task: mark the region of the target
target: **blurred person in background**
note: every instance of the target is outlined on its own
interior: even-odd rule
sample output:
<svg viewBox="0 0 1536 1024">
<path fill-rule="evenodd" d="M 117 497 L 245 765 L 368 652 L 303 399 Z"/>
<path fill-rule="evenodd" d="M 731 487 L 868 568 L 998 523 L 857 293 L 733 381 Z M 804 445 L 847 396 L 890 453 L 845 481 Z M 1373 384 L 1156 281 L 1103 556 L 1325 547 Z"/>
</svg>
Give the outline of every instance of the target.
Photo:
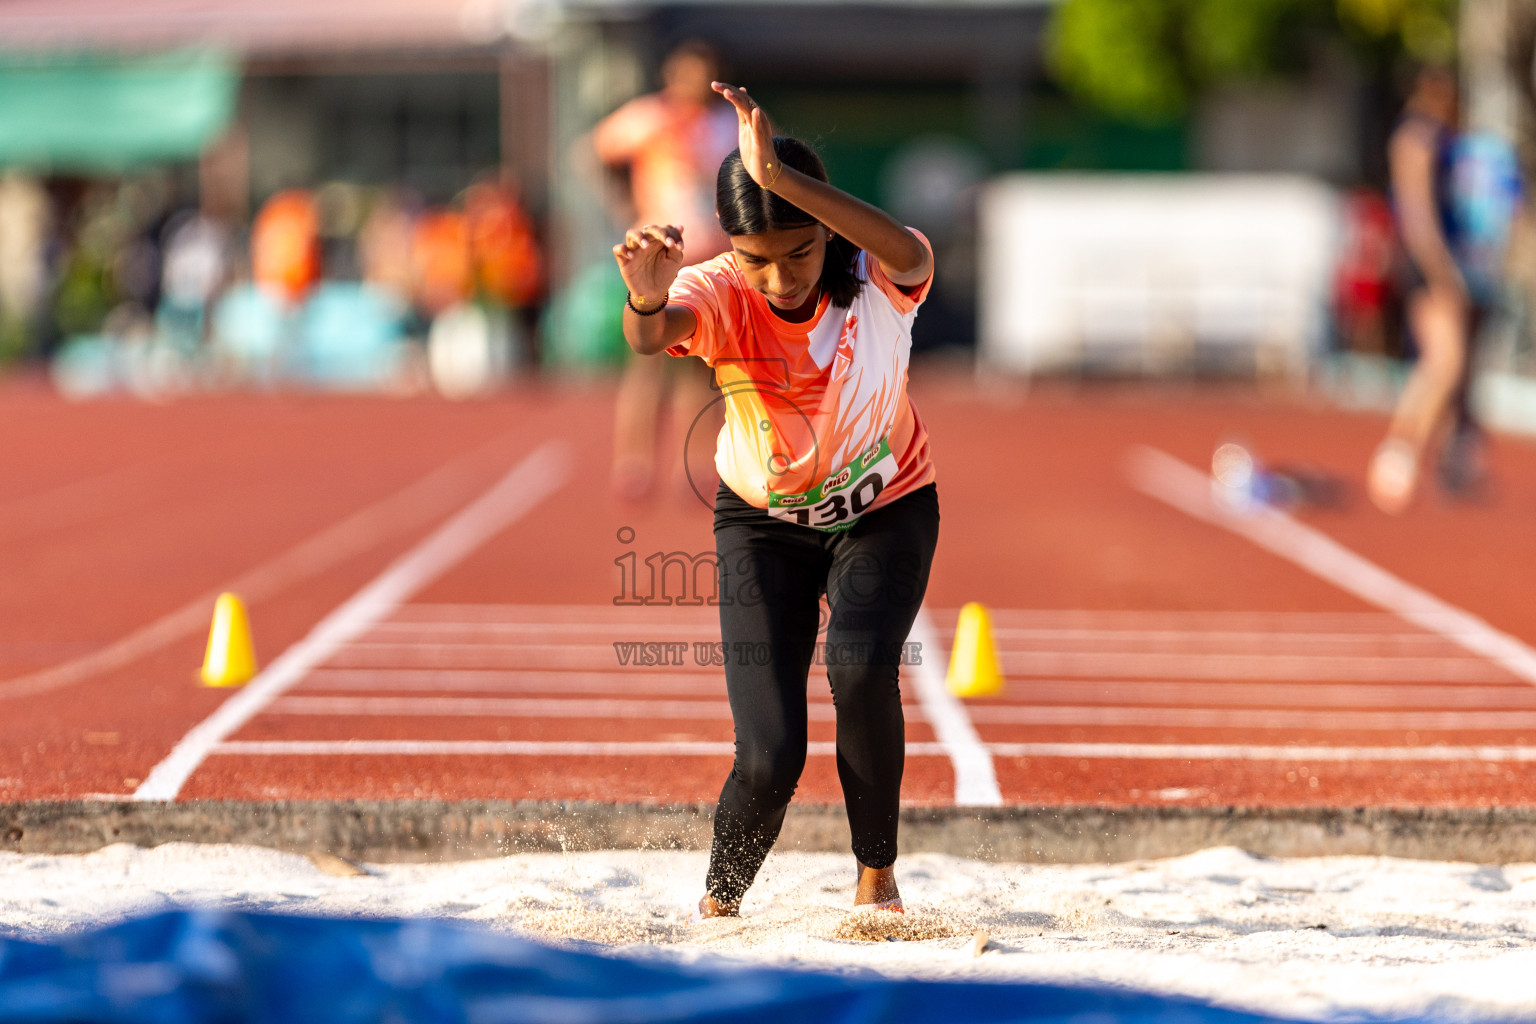
<svg viewBox="0 0 1536 1024">
<path fill-rule="evenodd" d="M 159 302 L 156 317 L 160 333 L 176 347 L 190 355 L 200 348 L 204 339 L 208 307 L 226 283 L 231 238 L 228 225 L 199 209 L 179 213 L 166 226 Z"/>
<path fill-rule="evenodd" d="M 1333 312 L 1339 349 L 1353 353 L 1382 355 L 1395 348 L 1396 338 L 1392 314 L 1395 296 L 1393 280 L 1397 251 L 1391 206 L 1385 196 L 1375 190 L 1362 188 L 1351 192 L 1346 199 L 1342 250 L 1333 278 Z"/>
<path fill-rule="evenodd" d="M 361 281 L 361 259 L 359 251 L 359 237 L 370 196 L 369 189 L 347 181 L 333 180 L 320 185 L 314 192 L 317 214 L 323 275 L 326 280 L 352 282 Z"/>
<path fill-rule="evenodd" d="M 702 263 L 729 249 L 729 243 L 714 214 L 715 181 L 720 165 L 737 144 L 737 114 L 710 87 L 721 72 L 717 51 L 707 43 L 691 39 L 671 49 L 662 65 L 662 91 L 630 100 L 599 123 L 590 138 L 598 159 L 613 172 L 628 171 L 629 208 L 615 219 L 624 225 L 671 224 L 682 228 L 689 263 Z M 612 482 L 615 493 L 626 500 L 640 500 L 649 494 L 655 478 L 659 422 L 669 376 L 673 383 L 672 408 L 679 425 L 688 423 L 713 404 L 707 368 L 694 361 L 630 354 L 616 401 Z M 685 452 L 676 467 L 683 473 Z"/>
<path fill-rule="evenodd" d="M 94 334 L 119 300 L 119 282 L 112 271 L 119 251 L 130 239 L 131 226 L 121 214 L 116 187 L 83 179 L 52 179 L 50 189 L 58 216 L 58 230 L 53 240 L 55 273 L 50 311 L 51 321 L 44 343 L 48 349 L 81 335 Z M 154 272 L 131 277 L 144 282 L 148 288 L 158 288 L 158 254 L 154 255 Z"/>
<path fill-rule="evenodd" d="M 472 294 L 474 285 L 467 219 L 462 212 L 447 208 L 428 208 L 415 220 L 411 241 L 412 299 L 419 316 L 428 324 L 447 310 L 467 300 Z"/>
<path fill-rule="evenodd" d="M 544 260 L 531 217 L 522 207 L 515 181 L 503 173 L 484 177 L 466 189 L 463 198 L 476 301 L 490 329 L 488 343 L 496 350 L 485 353 L 483 370 L 486 375 L 481 390 L 494 386 L 497 376 L 508 376 L 519 367 L 537 364 L 535 324 L 545 282 Z"/>
<path fill-rule="evenodd" d="M 521 204 L 515 183 L 505 174 L 475 182 L 465 193 L 464 204 L 477 289 L 482 299 L 509 310 L 531 311 L 542 297 L 545 281 L 544 260 L 532 219 Z"/>
<path fill-rule="evenodd" d="M 268 199 L 256 216 L 251 229 L 251 252 L 252 276 L 257 286 L 289 308 L 298 306 L 321 276 L 321 260 L 319 211 L 313 195 L 306 189 L 290 189 L 277 193 Z"/>
<path fill-rule="evenodd" d="M 172 243 L 186 242 L 177 229 L 196 213 L 174 173 L 159 169 L 129 179 L 84 180 L 56 179 L 51 183 L 59 214 L 60 230 L 56 238 L 58 276 L 54 290 L 49 338 L 58 341 L 51 354 L 56 383 L 74 395 L 124 389 L 151 399 L 186 389 L 194 384 L 202 339 L 202 300 L 181 301 L 174 289 L 188 283 L 181 252 L 174 268 L 167 265 Z"/>
<path fill-rule="evenodd" d="M 162 305 L 166 256 L 170 240 L 176 228 L 195 212 L 196 208 L 174 176 L 157 169 L 134 179 L 116 183 L 101 183 L 114 197 L 105 216 L 114 225 L 110 230 L 116 238 L 111 244 L 111 276 L 116 299 L 133 306 L 135 316 L 156 316 Z"/>
<path fill-rule="evenodd" d="M 231 276 L 236 280 L 215 305 L 211 332 L 220 357 L 229 360 L 225 369 L 232 379 L 245 379 L 264 384 L 275 383 L 293 365 L 299 311 L 322 275 L 322 257 L 319 208 L 311 191 L 299 187 L 273 193 L 258 209 L 249 230 L 249 281 L 244 280 L 244 266 Z"/>
<path fill-rule="evenodd" d="M 1375 505 L 1392 515 L 1406 511 L 1417 490 L 1422 463 L 1433 447 L 1440 444 L 1439 479 L 1448 494 L 1475 494 L 1482 482 L 1482 433 L 1471 413 L 1469 398 L 1472 352 L 1481 326 L 1498 296 L 1503 249 L 1519 193 L 1512 159 L 1499 156 L 1499 143 L 1487 136 L 1460 137 L 1458 83 L 1452 70 L 1432 65 L 1418 71 L 1399 124 L 1389 142 L 1389 165 L 1394 211 L 1408 263 L 1404 297 L 1407 326 L 1420 355 L 1394 412 L 1386 437 L 1373 455 L 1368 474 L 1368 492 Z"/>
<path fill-rule="evenodd" d="M 465 190 L 455 208 L 428 209 L 416 219 L 411 245 L 414 305 L 427 330 L 427 360 L 432 381 L 442 395 L 459 399 L 489 393 L 534 357 L 529 321 L 542 294 L 544 279 L 543 257 L 530 219 L 518 200 L 516 187 L 508 176 L 485 176 Z"/>
<path fill-rule="evenodd" d="M 48 286 L 47 245 L 54 228 L 53 208 L 42 186 L 34 177 L 12 170 L 0 177 L 0 362 L 19 356 L 30 348 L 38 332 Z"/>
<path fill-rule="evenodd" d="M 412 239 L 415 211 L 420 204 L 416 196 L 404 188 L 385 189 L 372 203 L 360 229 L 358 240 L 358 260 L 362 279 L 376 287 L 395 296 L 404 304 L 412 293 Z"/>
</svg>

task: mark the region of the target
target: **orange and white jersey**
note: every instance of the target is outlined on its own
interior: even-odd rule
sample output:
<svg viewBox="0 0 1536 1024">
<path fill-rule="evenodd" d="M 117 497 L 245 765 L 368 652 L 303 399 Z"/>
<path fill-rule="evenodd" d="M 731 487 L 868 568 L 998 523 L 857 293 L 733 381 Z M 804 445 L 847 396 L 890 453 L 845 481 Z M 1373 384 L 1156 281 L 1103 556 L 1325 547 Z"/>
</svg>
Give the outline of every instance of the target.
<svg viewBox="0 0 1536 1024">
<path fill-rule="evenodd" d="M 825 294 L 811 320 L 795 324 L 778 317 L 741 272 L 730 251 L 707 262 L 681 270 L 669 293 L 669 300 L 693 312 L 699 325 L 692 336 L 667 350 L 672 356 L 697 355 L 712 367 L 727 411 L 717 445 L 716 468 L 727 485 L 744 500 L 783 518 L 826 529 L 843 529 L 862 513 L 884 505 L 934 480 L 926 428 L 906 393 L 912 324 L 932 282 L 904 289 L 890 281 L 876 260 L 860 252 L 856 272 L 865 283 L 847 310 L 832 308 Z"/>
</svg>

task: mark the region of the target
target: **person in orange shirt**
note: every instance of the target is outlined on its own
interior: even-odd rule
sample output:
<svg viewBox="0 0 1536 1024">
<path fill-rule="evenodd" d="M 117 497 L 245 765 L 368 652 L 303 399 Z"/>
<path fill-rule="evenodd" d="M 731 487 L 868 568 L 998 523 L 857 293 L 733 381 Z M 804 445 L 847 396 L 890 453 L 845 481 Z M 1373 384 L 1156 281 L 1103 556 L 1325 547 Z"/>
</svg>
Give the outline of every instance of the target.
<svg viewBox="0 0 1536 1024">
<path fill-rule="evenodd" d="M 687 41 L 672 49 L 662 65 L 663 90 L 625 103 L 596 126 L 590 139 L 597 157 L 607 168 L 628 171 L 633 226 L 654 223 L 677 225 L 687 236 L 690 259 L 702 262 L 728 249 L 728 242 L 714 217 L 714 173 L 735 144 L 736 122 L 731 107 L 718 99 L 709 86 L 719 70 L 715 50 L 701 41 Z M 655 472 L 659 422 L 669 376 L 673 377 L 672 411 L 685 425 L 714 404 L 704 367 L 675 366 L 669 375 L 667 360 L 632 356 L 626 364 L 615 410 L 613 485 L 618 496 L 635 501 L 649 493 Z"/>
<path fill-rule="evenodd" d="M 318 208 L 311 193 L 302 189 L 291 189 L 272 195 L 257 215 L 251 229 L 252 275 L 258 286 L 290 306 L 297 306 L 321 276 Z"/>
<path fill-rule="evenodd" d="M 859 873 L 854 905 L 901 910 L 894 869 L 905 736 L 898 677 L 906 640 L 924 595 L 938 536 L 939 508 L 926 428 L 906 392 L 912 324 L 932 282 L 933 258 L 927 240 L 881 211 L 833 187 L 813 150 L 796 139 L 773 136 L 769 119 L 743 88 L 714 83 L 737 110 L 739 150 L 727 157 L 716 180 L 716 211 L 732 249 L 702 264 L 689 265 L 686 233 L 679 225 L 650 224 L 630 231 L 613 251 L 629 291 L 624 318 L 625 337 L 637 353 L 698 357 L 713 368 L 726 405 L 715 458 L 721 480 L 714 513 L 722 645 L 737 755 L 715 811 L 713 848 L 698 917 L 734 915 L 774 841 L 804 765 L 808 740 L 806 686 L 812 661 L 825 662 L 836 709 L 837 760 Z M 817 646 L 821 594 L 829 605 L 825 645 Z"/>
</svg>

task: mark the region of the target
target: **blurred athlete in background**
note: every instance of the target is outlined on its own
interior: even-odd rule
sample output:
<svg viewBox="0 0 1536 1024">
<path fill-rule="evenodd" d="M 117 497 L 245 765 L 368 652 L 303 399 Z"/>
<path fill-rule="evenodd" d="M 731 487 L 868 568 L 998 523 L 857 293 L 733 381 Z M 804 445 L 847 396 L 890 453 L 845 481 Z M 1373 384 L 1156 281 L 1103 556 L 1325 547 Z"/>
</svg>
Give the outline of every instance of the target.
<svg viewBox="0 0 1536 1024">
<path fill-rule="evenodd" d="M 720 73 L 718 54 L 708 43 L 687 40 L 670 51 L 662 65 L 662 91 L 628 101 L 596 126 L 591 139 L 598 159 L 612 171 L 628 171 L 629 208 L 619 220 L 627 225 L 670 224 L 682 228 L 690 263 L 704 262 L 730 248 L 715 216 L 715 178 L 722 161 L 737 145 L 737 119 L 732 107 L 710 88 Z M 616 403 L 612 487 L 621 498 L 638 501 L 649 493 L 655 480 L 659 421 L 669 379 L 672 384 L 672 409 L 677 428 L 685 432 L 692 420 L 713 403 L 707 368 L 695 361 L 631 354 L 627 362 Z M 702 431 L 700 437 L 713 437 L 719 426 L 717 415 Z M 672 469 L 680 475 L 685 452 Z"/>
<path fill-rule="evenodd" d="M 1482 480 L 1482 433 L 1472 416 L 1469 403 L 1471 355 L 1481 325 L 1498 298 L 1505 246 L 1520 192 L 1513 155 L 1506 143 L 1488 134 L 1460 136 L 1457 78 L 1447 68 L 1427 67 L 1418 74 L 1402 118 L 1389 143 L 1389 163 L 1394 210 L 1410 269 L 1403 291 L 1407 325 L 1420 356 L 1395 410 L 1387 435 L 1372 458 L 1368 478 L 1368 494 L 1379 508 L 1393 514 L 1404 512 L 1413 499 L 1426 455 L 1440 444 L 1439 479 L 1447 493 L 1464 494 L 1474 491 Z"/>
</svg>

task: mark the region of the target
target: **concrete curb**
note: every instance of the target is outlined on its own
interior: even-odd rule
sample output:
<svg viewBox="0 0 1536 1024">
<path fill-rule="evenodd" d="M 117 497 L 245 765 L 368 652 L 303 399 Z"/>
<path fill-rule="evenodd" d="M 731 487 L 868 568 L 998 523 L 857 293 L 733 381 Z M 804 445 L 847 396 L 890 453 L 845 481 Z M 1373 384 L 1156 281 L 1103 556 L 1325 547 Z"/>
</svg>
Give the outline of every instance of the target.
<svg viewBox="0 0 1536 1024">
<path fill-rule="evenodd" d="M 170 803 L 75 801 L 0 804 L 0 851 L 43 854 L 84 853 L 121 841 L 147 847 L 172 842 L 249 844 L 299 853 L 324 852 L 372 862 L 443 861 L 497 856 L 515 852 L 614 849 L 708 849 L 712 808 L 706 805 L 629 805 L 588 802 L 433 801 L 267 802 L 197 801 Z M 1175 856 L 1214 846 L 1234 846 L 1268 856 L 1377 855 L 1486 863 L 1536 862 L 1536 808 L 1376 808 L 1107 807 L 1065 806 L 989 808 L 905 808 L 902 813 L 902 851 L 935 852 L 992 860 L 1077 863 L 1110 862 Z M 850 839 L 841 805 L 796 805 L 790 810 L 778 849 L 847 852 Z"/>
</svg>

